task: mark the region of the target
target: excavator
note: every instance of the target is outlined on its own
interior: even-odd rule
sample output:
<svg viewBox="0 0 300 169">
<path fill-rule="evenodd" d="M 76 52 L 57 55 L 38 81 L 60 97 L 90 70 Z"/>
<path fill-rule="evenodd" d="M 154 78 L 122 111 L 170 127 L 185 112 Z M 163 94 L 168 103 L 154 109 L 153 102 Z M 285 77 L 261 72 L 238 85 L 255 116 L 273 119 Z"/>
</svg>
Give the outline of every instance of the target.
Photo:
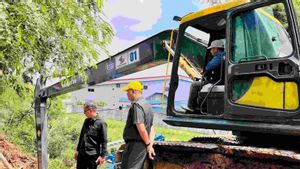
<svg viewBox="0 0 300 169">
<path fill-rule="evenodd" d="M 154 146 L 156 153 L 155 161 L 146 161 L 145 168 L 170 168 L 174 169 L 203 168 L 299 168 L 300 162 L 299 142 L 300 132 L 299 85 L 300 32 L 293 0 L 261 0 L 257 1 L 241 0 L 233 0 L 179 17 L 174 17 L 174 21 L 180 22 L 179 29 L 163 31 L 97 64 L 96 68 L 85 69 L 88 77 L 86 82 L 80 77 L 70 78 L 68 83 L 59 82 L 50 86 L 44 86 L 43 79 L 38 79 L 35 89 L 35 105 L 38 159 L 39 168 L 47 168 L 47 113 L 46 109 L 47 99 L 53 97 L 99 83 L 173 61 L 172 71 L 168 94 L 166 123 L 173 126 L 223 130 L 233 131 L 233 137 L 217 136 L 195 137 L 188 141 L 182 142 L 166 141 L 156 142 Z M 191 85 L 191 91 L 187 106 L 179 108 L 174 105 L 178 87 L 180 86 L 178 71 L 180 66 L 187 73 L 193 81 Z M 226 54 L 219 67 L 208 73 L 202 73 L 212 56 L 207 48 L 213 40 L 223 40 L 225 44 L 224 50 Z M 200 89 L 197 84 L 205 81 L 209 82 Z"/>
</svg>

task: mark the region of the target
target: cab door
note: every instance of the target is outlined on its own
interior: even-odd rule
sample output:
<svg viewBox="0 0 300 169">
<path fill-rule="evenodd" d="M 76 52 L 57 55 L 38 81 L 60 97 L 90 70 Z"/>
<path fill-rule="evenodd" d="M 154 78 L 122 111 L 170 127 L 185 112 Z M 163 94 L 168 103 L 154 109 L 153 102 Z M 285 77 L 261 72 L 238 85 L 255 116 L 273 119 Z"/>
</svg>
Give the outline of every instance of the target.
<svg viewBox="0 0 300 169">
<path fill-rule="evenodd" d="M 226 68 L 225 85 L 226 89 L 225 96 L 225 113 L 223 118 L 256 121 L 267 121 L 276 122 L 287 121 L 290 119 L 300 119 L 299 100 L 299 86 L 300 82 L 299 75 L 299 30 L 297 27 L 297 23 L 291 0 L 263 1 L 248 4 L 233 9 L 229 11 L 227 25 L 227 31 Z"/>
</svg>

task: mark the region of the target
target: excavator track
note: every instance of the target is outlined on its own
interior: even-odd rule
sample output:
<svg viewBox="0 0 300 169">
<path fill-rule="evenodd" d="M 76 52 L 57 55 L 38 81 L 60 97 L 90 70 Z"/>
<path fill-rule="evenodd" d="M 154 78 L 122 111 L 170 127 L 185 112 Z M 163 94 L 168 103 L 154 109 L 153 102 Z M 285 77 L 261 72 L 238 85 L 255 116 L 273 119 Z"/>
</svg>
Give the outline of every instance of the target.
<svg viewBox="0 0 300 169">
<path fill-rule="evenodd" d="M 246 146 L 241 144 L 233 139 L 213 137 L 202 137 L 200 138 L 194 138 L 190 141 L 183 142 L 169 141 L 155 142 L 154 147 L 157 154 L 154 161 L 152 161 L 152 168 L 160 169 L 161 168 L 181 169 L 224 168 L 236 169 L 247 168 L 251 169 L 256 168 L 299 168 L 300 164 L 300 153 L 292 150 L 284 150 L 272 148 L 266 148 L 251 146 Z"/>
</svg>

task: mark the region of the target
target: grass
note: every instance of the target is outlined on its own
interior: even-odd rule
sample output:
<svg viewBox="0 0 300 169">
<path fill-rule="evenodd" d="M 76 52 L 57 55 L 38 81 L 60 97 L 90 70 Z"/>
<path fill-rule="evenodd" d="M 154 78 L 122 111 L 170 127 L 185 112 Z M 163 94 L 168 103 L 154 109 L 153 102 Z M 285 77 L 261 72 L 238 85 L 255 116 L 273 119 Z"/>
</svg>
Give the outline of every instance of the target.
<svg viewBox="0 0 300 169">
<path fill-rule="evenodd" d="M 194 132 L 183 130 L 168 129 L 168 128 L 155 127 L 156 133 L 160 133 L 165 136 L 165 141 L 187 141 L 196 136 L 200 136 L 203 135 L 202 133 Z"/>
<path fill-rule="evenodd" d="M 50 116 L 49 119 L 48 140 L 48 147 L 50 158 L 49 165 L 48 169 L 64 169 L 69 168 L 75 164 L 75 160 L 73 159 L 73 155 L 76 149 L 78 141 L 80 131 L 82 127 L 85 116 L 82 114 L 60 113 L 59 117 L 54 118 Z M 164 136 L 166 141 L 186 141 L 193 137 L 201 135 L 200 133 L 187 131 L 183 130 L 177 130 L 168 128 L 164 128 L 155 126 L 156 133 L 160 133 Z M 125 122 L 109 119 L 105 119 L 108 127 L 108 142 L 120 140 L 123 140 L 123 131 L 125 124 Z M 32 134 L 26 134 L 21 138 L 17 137 L 23 133 L 25 133 L 21 131 L 25 128 L 21 126 L 20 130 L 15 129 L 17 133 L 22 133 L 17 135 L 9 138 L 15 140 L 19 140 L 21 141 L 25 138 L 32 136 L 29 138 L 35 139 L 35 130 L 29 129 L 25 130 Z M 25 151 L 31 153 L 34 151 L 28 151 L 30 146 L 34 150 L 34 140 L 29 142 L 33 144 L 23 145 Z M 20 143 L 17 141 L 12 141 L 15 143 Z M 1 134 L 1 128 L 0 131 Z"/>
<path fill-rule="evenodd" d="M 187 141 L 193 137 L 197 136 L 201 136 L 202 134 L 197 132 L 193 132 L 184 130 L 178 130 L 160 127 L 154 126 L 155 128 L 156 133 L 158 133 L 162 134 L 165 138 L 166 141 Z M 111 119 L 105 119 L 106 122 L 108 126 L 108 140 L 109 142 L 112 141 L 122 140 L 123 138 L 123 131 L 125 124 L 125 122 L 113 120 Z M 77 116 L 79 117 L 75 119 L 81 119 L 82 122 L 77 122 L 78 125 L 82 125 L 84 118 L 85 118 L 84 115 L 76 114 L 70 114 L 73 116 Z"/>
</svg>

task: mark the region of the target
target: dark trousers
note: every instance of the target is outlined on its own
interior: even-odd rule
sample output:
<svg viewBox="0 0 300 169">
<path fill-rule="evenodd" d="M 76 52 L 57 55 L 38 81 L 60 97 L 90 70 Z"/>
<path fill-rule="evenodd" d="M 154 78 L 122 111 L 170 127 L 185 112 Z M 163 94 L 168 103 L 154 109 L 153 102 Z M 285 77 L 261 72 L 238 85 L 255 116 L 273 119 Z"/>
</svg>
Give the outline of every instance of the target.
<svg viewBox="0 0 300 169">
<path fill-rule="evenodd" d="M 194 81 L 191 85 L 190 90 L 188 102 L 188 108 L 192 110 L 196 110 L 198 108 L 199 110 L 199 107 L 203 100 L 203 98 L 201 98 L 199 94 L 201 91 L 204 85 L 208 84 L 208 81 Z"/>
<path fill-rule="evenodd" d="M 98 163 L 97 165 L 96 161 L 98 157 L 97 155 L 90 156 L 86 155 L 80 155 L 79 153 L 77 160 L 77 169 L 97 169 Z"/>
<path fill-rule="evenodd" d="M 122 157 L 121 169 L 142 169 L 144 164 L 144 163 L 147 153 L 146 147 L 144 143 L 142 142 L 129 142 L 125 144 L 124 151 Z"/>
</svg>

